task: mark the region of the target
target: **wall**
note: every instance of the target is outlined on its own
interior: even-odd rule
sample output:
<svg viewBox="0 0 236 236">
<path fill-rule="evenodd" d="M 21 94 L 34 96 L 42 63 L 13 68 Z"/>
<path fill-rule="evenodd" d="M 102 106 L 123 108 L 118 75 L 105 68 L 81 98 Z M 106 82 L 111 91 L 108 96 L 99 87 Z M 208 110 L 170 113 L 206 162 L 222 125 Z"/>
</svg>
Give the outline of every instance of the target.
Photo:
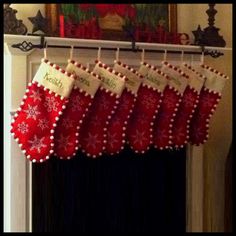
<svg viewBox="0 0 236 236">
<path fill-rule="evenodd" d="M 210 137 L 204 148 L 204 175 L 205 183 L 204 202 L 205 210 L 204 229 L 207 231 L 224 231 L 224 208 L 225 168 L 226 158 L 228 154 L 230 145 L 232 141 L 232 53 L 225 53 L 225 55 L 217 59 L 207 58 L 205 59 L 205 63 L 228 75 L 230 78 L 226 85 L 222 95 L 222 99 L 219 104 L 211 121 L 210 132 Z M 207 15 L 205 12 L 208 8 L 208 4 L 178 4 L 178 31 L 188 33 L 193 39 L 191 31 L 196 29 L 200 23 L 202 29 L 208 26 Z M 218 12 L 215 16 L 215 25 L 220 29 L 219 34 L 223 36 L 226 41 L 226 47 L 232 47 L 232 4 L 216 4 L 215 8 Z"/>
<path fill-rule="evenodd" d="M 210 137 L 208 141 L 205 145 L 204 152 L 205 157 L 204 162 L 204 177 L 205 181 L 204 198 L 205 213 L 204 228 L 207 231 L 224 231 L 224 185 L 225 165 L 226 157 L 228 153 L 230 144 L 232 140 L 232 53 L 225 53 L 225 56 L 215 59 L 207 57 L 205 59 L 205 63 L 227 74 L 230 78 L 226 85 L 222 95 L 222 99 L 211 121 L 210 133 Z M 207 15 L 205 12 L 208 8 L 208 4 L 178 4 L 178 32 L 183 32 L 188 33 L 191 39 L 193 39 L 193 35 L 191 31 L 196 29 L 200 23 L 202 29 L 208 26 Z M 219 33 L 226 39 L 227 47 L 232 47 L 232 4 L 216 4 L 216 9 L 218 12 L 215 17 L 215 25 L 220 29 Z M 26 18 L 28 17 L 35 16 L 39 8 L 44 16 L 44 4 L 12 4 L 13 8 L 18 10 L 17 17 L 23 20 L 23 22 L 27 27 L 30 34 L 32 30 L 32 23 Z"/>
</svg>

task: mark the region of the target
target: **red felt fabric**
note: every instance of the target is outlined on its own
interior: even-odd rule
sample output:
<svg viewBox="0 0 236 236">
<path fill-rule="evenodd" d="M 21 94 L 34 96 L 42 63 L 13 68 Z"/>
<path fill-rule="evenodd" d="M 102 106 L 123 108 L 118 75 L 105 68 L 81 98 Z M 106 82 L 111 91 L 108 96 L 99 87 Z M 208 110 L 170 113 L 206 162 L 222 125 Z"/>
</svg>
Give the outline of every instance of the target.
<svg viewBox="0 0 236 236">
<path fill-rule="evenodd" d="M 14 137 L 18 142 L 26 156 L 30 160 L 36 162 L 42 162 L 49 158 L 49 156 L 53 151 L 53 145 L 54 145 L 52 133 L 49 133 L 54 131 L 54 123 L 56 123 L 56 119 L 62 111 L 64 106 L 69 100 L 65 98 L 61 99 L 59 95 L 56 96 L 54 92 L 49 93 L 49 89 L 44 89 L 44 87 L 36 82 L 33 82 L 28 85 L 24 98 L 12 124 L 11 132 L 13 133 Z"/>
<path fill-rule="evenodd" d="M 193 119 L 191 120 L 190 127 L 190 143 L 195 145 L 199 145 L 205 143 L 207 140 L 209 136 L 208 134 L 209 130 L 209 125 L 210 119 L 214 112 L 221 98 L 221 94 L 218 93 L 210 90 L 206 88 L 204 88 L 203 90 L 202 88 L 199 98 L 199 103 L 193 115 Z"/>
<path fill-rule="evenodd" d="M 118 99 L 114 93 L 112 97 L 110 92 L 104 89 L 100 88 L 95 95 L 94 100 L 86 117 L 81 127 L 81 132 L 80 145 L 83 152 L 84 152 L 89 156 L 95 158 L 102 155 L 105 148 L 106 138 L 106 129 L 108 126 L 110 118 L 112 114 L 112 110 L 115 110 L 115 107 L 118 101 Z"/>
<path fill-rule="evenodd" d="M 79 88 L 74 88 L 71 93 L 67 107 L 64 111 L 57 126 L 55 130 L 55 144 L 54 149 L 55 155 L 61 159 L 69 159 L 75 155 L 79 145 L 79 138 L 81 124 L 82 124 L 86 115 L 91 104 L 93 99 L 90 95 L 85 95 L 85 92 L 80 90 Z"/>
<path fill-rule="evenodd" d="M 182 101 L 180 104 L 177 114 L 174 120 L 172 134 L 173 139 L 172 140 L 172 145 L 177 148 L 182 147 L 188 142 L 189 138 L 189 128 L 190 122 L 194 112 L 199 100 L 199 95 L 197 91 L 193 88 L 187 86 L 183 94 Z"/>
<path fill-rule="evenodd" d="M 162 149 L 166 149 L 171 147 L 172 143 L 172 130 L 173 124 L 178 108 L 182 95 L 175 90 L 174 88 L 167 85 L 163 93 L 163 101 L 154 123 L 153 139 L 153 143 L 155 147 L 155 148 Z"/>
<path fill-rule="evenodd" d="M 111 154 L 119 153 L 123 148 L 125 143 L 126 130 L 128 121 L 133 110 L 134 105 L 136 100 L 135 95 L 126 89 L 125 88 L 119 100 L 120 101 L 117 109 L 113 115 L 107 129 L 107 134 L 106 153 Z"/>
<path fill-rule="evenodd" d="M 127 132 L 127 139 L 130 146 L 134 151 L 143 153 L 148 150 L 152 142 L 152 130 L 153 122 L 158 111 L 160 105 L 162 101 L 162 93 L 149 87 L 149 89 L 146 85 L 142 84 L 139 89 L 137 95 L 137 100 L 131 117 L 129 121 Z"/>
</svg>

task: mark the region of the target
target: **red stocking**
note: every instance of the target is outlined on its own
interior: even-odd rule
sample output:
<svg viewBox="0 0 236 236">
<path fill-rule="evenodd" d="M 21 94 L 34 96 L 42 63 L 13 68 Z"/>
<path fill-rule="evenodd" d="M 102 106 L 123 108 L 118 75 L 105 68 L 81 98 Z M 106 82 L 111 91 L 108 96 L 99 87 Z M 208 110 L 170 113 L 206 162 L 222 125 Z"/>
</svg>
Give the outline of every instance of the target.
<svg viewBox="0 0 236 236">
<path fill-rule="evenodd" d="M 66 104 L 74 83 L 74 76 L 69 76 L 64 70 L 60 69 L 57 65 L 53 64 L 46 60 L 43 60 L 34 78 L 32 83 L 29 83 L 24 97 L 20 107 L 15 115 L 15 119 L 13 120 L 11 133 L 13 133 L 14 137 L 28 159 L 34 162 L 42 162 L 49 158 L 53 151 L 54 142 L 53 141 L 54 138 L 53 133 L 60 115 L 62 114 L 62 110 L 66 108 Z"/>
<path fill-rule="evenodd" d="M 113 115 L 109 125 L 107 129 L 107 136 L 106 153 L 112 154 L 119 153 L 124 147 L 126 133 L 126 129 L 129 118 L 133 110 L 137 95 L 137 92 L 141 83 L 141 76 L 137 72 L 126 65 L 115 61 L 114 70 L 126 76 L 127 80 L 125 84 L 125 88 L 120 98 L 120 102 L 117 109 Z"/>
<path fill-rule="evenodd" d="M 98 61 L 96 61 L 96 65 L 93 71 L 100 76 L 102 81 L 100 89 L 97 92 L 95 96 L 94 101 L 88 114 L 81 128 L 81 139 L 80 139 L 82 151 L 86 153 L 88 157 L 91 156 L 94 158 L 98 156 L 101 156 L 105 148 L 107 138 L 106 136 L 107 130 L 112 114 L 114 114 L 125 84 L 125 77 L 121 77 L 121 75 L 105 65 Z"/>
<path fill-rule="evenodd" d="M 153 123 L 160 106 L 162 99 L 163 94 L 162 93 L 167 83 L 167 80 L 164 74 L 158 69 L 151 66 L 146 63 L 142 63 L 141 68 L 140 66 L 139 72 L 144 78 L 143 82 L 138 91 L 137 95 L 137 99 L 131 118 L 129 122 L 127 133 L 127 138 L 130 145 L 133 150 L 138 153 L 139 152 L 143 153 L 148 150 L 152 142 L 152 133 Z"/>
<path fill-rule="evenodd" d="M 163 66 L 161 70 L 168 75 L 169 79 L 168 84 L 165 89 L 163 95 L 163 101 L 161 105 L 160 111 L 154 123 L 154 136 L 153 140 L 155 148 L 161 149 L 171 148 L 172 142 L 172 130 L 173 124 L 179 105 L 181 101 L 182 95 L 187 85 L 187 76 L 183 72 L 183 71 L 172 65 L 167 62 L 163 62 Z"/>
<path fill-rule="evenodd" d="M 199 145 L 205 143 L 209 137 L 208 133 L 209 127 L 209 123 L 210 119 L 214 112 L 221 98 L 221 93 L 224 87 L 226 81 L 228 77 L 222 74 L 206 65 L 201 65 L 202 69 L 203 70 L 199 71 L 207 77 L 204 87 L 201 91 L 199 98 L 199 103 L 197 108 L 194 114 L 193 113 L 193 118 L 190 124 L 190 141 L 192 144 Z"/>
<path fill-rule="evenodd" d="M 182 64 L 181 68 L 189 77 L 189 82 L 183 94 L 182 101 L 180 104 L 173 126 L 173 134 L 172 132 L 173 140 L 173 144 L 176 148 L 180 147 L 182 148 L 188 142 L 189 138 L 189 124 L 196 108 L 199 100 L 199 95 L 204 82 L 206 78 L 191 67 L 186 64 Z"/>
<path fill-rule="evenodd" d="M 80 64 L 74 61 L 70 60 L 66 70 L 67 72 L 74 73 L 77 77 L 74 88 L 71 93 L 67 107 L 60 118 L 60 122 L 57 126 L 55 132 L 55 144 L 54 149 L 55 155 L 61 159 L 69 159 L 75 155 L 79 145 L 79 138 L 80 128 L 88 111 L 88 110 L 91 105 L 95 94 L 100 85 L 100 81 L 95 73 L 91 72 Z"/>
</svg>

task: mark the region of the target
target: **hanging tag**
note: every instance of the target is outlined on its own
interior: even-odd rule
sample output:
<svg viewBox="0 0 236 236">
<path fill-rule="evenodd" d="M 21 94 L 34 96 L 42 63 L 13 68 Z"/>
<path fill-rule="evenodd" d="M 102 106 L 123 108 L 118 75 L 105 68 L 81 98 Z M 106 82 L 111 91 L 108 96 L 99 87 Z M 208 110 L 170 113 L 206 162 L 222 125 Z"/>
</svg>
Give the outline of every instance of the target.
<svg viewBox="0 0 236 236">
<path fill-rule="evenodd" d="M 189 66 L 185 63 L 183 63 L 180 67 L 181 70 L 189 76 L 188 85 L 192 88 L 194 88 L 199 94 L 201 90 L 201 88 L 202 88 L 205 81 L 206 77 L 200 74 L 191 67 Z"/>
<path fill-rule="evenodd" d="M 101 86 L 106 89 L 113 93 L 117 94 L 119 96 L 121 95 L 123 90 L 125 86 L 125 76 L 122 77 L 121 75 L 115 74 L 115 71 L 110 68 L 104 68 L 105 64 L 100 63 L 102 62 L 97 62 L 93 71 L 94 72 L 100 76 L 102 81 Z"/>
<path fill-rule="evenodd" d="M 160 92 L 163 92 L 168 82 L 167 76 L 161 71 L 155 67 L 152 66 L 146 63 L 143 63 L 141 66 L 139 71 L 141 71 L 141 72 L 144 77 L 143 84 L 147 84 L 146 85 L 158 90 L 160 90 Z"/>
<path fill-rule="evenodd" d="M 225 85 L 225 83 L 228 79 L 228 77 L 227 76 L 223 76 L 219 73 L 215 72 L 212 68 L 212 70 L 205 68 L 200 65 L 201 66 L 195 66 L 195 68 L 199 71 L 207 78 L 204 84 L 204 87 L 210 90 L 212 90 L 216 92 L 221 93 Z"/>
<path fill-rule="evenodd" d="M 164 73 L 168 75 L 169 79 L 168 84 L 173 87 L 179 92 L 180 92 L 182 95 L 188 83 L 188 80 L 184 74 L 184 72 L 179 69 L 178 68 L 173 66 L 168 63 L 164 62 L 161 69 Z"/>
<path fill-rule="evenodd" d="M 144 77 L 145 77 L 150 69 L 150 68 L 147 64 L 146 62 L 141 62 L 141 65 L 138 71 L 138 73 L 142 75 Z"/>
<path fill-rule="evenodd" d="M 116 71 L 120 73 L 125 76 L 126 76 L 127 79 L 125 83 L 125 87 L 134 94 L 137 95 L 137 92 L 141 84 L 142 80 L 141 76 L 134 70 L 129 68 L 128 66 L 121 63 L 122 62 L 117 62 L 115 61 L 114 67 L 113 67 L 115 71 Z"/>
<path fill-rule="evenodd" d="M 70 76 L 65 73 L 61 72 L 64 71 L 58 66 L 54 65 L 50 65 L 50 61 L 46 62 L 45 60 L 42 60 L 42 62 L 40 65 L 38 70 L 35 75 L 32 81 L 36 81 L 40 84 L 52 91 L 64 97 L 69 97 L 69 96 L 74 84 L 74 76 L 72 75 Z"/>
<path fill-rule="evenodd" d="M 75 82 L 75 86 L 83 90 L 93 97 L 95 94 L 101 83 L 101 81 L 95 73 L 92 73 L 87 69 L 80 64 L 76 62 L 72 61 L 69 60 L 69 64 L 67 66 L 66 70 L 71 73 L 75 73 L 76 77 L 77 75 Z"/>
</svg>

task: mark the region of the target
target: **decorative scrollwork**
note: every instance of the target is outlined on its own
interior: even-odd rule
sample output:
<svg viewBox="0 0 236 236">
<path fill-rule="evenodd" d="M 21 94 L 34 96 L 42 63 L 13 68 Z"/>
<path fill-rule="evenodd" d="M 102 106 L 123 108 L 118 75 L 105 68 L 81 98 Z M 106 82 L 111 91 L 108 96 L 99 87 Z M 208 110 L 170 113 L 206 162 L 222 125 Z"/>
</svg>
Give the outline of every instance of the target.
<svg viewBox="0 0 236 236">
<path fill-rule="evenodd" d="M 216 50 L 206 50 L 204 54 L 207 55 L 209 55 L 214 58 L 217 58 L 224 55 L 225 54 Z"/>
</svg>

